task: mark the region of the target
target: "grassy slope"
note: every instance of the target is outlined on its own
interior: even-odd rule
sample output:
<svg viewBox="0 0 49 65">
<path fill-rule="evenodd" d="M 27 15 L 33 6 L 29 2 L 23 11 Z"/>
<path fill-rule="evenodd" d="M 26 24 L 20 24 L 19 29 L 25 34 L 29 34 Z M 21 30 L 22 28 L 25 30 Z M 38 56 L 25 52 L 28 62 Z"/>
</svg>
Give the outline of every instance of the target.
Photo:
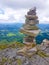
<svg viewBox="0 0 49 65">
<path fill-rule="evenodd" d="M 0 50 L 1 50 L 11 47 L 12 48 L 23 47 L 25 45 L 19 42 L 12 42 L 8 44 L 0 44 Z"/>
</svg>

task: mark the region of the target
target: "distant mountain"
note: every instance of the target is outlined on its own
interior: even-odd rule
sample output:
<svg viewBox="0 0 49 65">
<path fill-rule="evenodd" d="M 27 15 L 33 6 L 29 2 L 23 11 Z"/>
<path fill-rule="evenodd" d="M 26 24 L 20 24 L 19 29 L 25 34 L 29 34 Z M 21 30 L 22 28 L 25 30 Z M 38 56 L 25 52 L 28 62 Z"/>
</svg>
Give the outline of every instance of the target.
<svg viewBox="0 0 49 65">
<path fill-rule="evenodd" d="M 12 24 L 0 24 L 0 41 L 2 42 L 3 40 L 3 43 L 7 41 L 8 42 L 14 41 L 23 42 L 23 40 L 24 34 L 22 34 L 19 32 L 21 27 L 23 26 L 23 23 L 14 23 Z M 42 30 L 36 38 L 35 38 L 37 43 L 40 44 L 42 44 L 40 43 L 44 40 L 43 39 L 47 38 L 45 39 L 49 39 L 49 28 L 49 24 L 38 24 L 37 26 Z M 48 30 L 48 31 L 44 31 L 47 30 Z M 40 41 L 39 42 L 39 40 L 40 40 Z"/>
<path fill-rule="evenodd" d="M 19 28 L 24 24 L 20 23 L 14 23 L 10 24 L 0 24 L 0 30 L 3 29 L 10 29 Z"/>
<path fill-rule="evenodd" d="M 5 33 L 5 34 L 9 32 L 10 32 L 14 33 L 19 32 L 20 29 L 23 24 L 21 23 L 15 23 L 11 24 L 0 24 L 0 33 Z"/>
<path fill-rule="evenodd" d="M 49 30 L 49 24 L 38 24 L 37 26 L 43 31 L 48 30 Z"/>
<path fill-rule="evenodd" d="M 21 26 L 22 28 L 23 23 L 14 23 L 10 24 L 0 24 L 0 30 L 12 30 L 16 29 L 17 31 L 20 30 Z M 44 30 L 49 30 L 49 24 L 37 24 L 37 25 L 41 30 L 46 31 Z"/>
</svg>

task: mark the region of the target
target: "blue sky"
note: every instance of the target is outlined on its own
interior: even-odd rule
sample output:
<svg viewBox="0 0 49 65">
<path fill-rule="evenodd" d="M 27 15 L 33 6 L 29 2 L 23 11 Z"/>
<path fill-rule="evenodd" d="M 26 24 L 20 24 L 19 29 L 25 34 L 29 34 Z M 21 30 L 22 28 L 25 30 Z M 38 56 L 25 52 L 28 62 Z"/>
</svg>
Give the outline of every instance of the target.
<svg viewBox="0 0 49 65">
<path fill-rule="evenodd" d="M 48 24 L 49 22 L 49 0 L 0 0 L 0 23 L 16 23 L 14 22 L 19 23 L 24 23 L 25 21 L 25 15 L 29 9 L 35 6 L 36 6 L 37 10 L 37 14 L 39 18 L 39 23 L 43 23 Z"/>
</svg>

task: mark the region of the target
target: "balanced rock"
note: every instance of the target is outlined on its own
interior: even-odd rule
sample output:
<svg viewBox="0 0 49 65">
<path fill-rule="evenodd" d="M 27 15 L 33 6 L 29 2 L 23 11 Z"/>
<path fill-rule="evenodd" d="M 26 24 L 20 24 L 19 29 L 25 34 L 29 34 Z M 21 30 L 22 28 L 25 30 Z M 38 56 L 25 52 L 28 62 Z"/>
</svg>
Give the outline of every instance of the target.
<svg viewBox="0 0 49 65">
<path fill-rule="evenodd" d="M 38 19 L 38 16 L 34 15 L 25 15 L 26 18 L 32 20 Z"/>
</svg>

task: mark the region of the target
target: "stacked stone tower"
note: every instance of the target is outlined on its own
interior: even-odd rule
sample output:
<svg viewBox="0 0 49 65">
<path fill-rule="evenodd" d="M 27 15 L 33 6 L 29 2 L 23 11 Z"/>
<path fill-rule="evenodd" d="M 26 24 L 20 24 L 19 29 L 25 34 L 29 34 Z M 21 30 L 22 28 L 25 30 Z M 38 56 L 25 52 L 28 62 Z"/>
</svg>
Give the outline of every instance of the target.
<svg viewBox="0 0 49 65">
<path fill-rule="evenodd" d="M 19 52 L 23 52 L 27 50 L 32 48 L 32 45 L 37 45 L 35 44 L 34 44 L 34 40 L 36 36 L 40 31 L 40 29 L 35 25 L 38 24 L 39 24 L 38 17 L 37 15 L 36 17 L 36 7 L 34 7 L 34 8 L 29 10 L 27 13 L 28 14 L 24 16 L 26 17 L 25 23 L 22 27 L 20 31 L 21 33 L 25 34 L 25 36 L 23 42 L 25 45 L 25 47 L 21 50 L 19 50 Z"/>
</svg>

